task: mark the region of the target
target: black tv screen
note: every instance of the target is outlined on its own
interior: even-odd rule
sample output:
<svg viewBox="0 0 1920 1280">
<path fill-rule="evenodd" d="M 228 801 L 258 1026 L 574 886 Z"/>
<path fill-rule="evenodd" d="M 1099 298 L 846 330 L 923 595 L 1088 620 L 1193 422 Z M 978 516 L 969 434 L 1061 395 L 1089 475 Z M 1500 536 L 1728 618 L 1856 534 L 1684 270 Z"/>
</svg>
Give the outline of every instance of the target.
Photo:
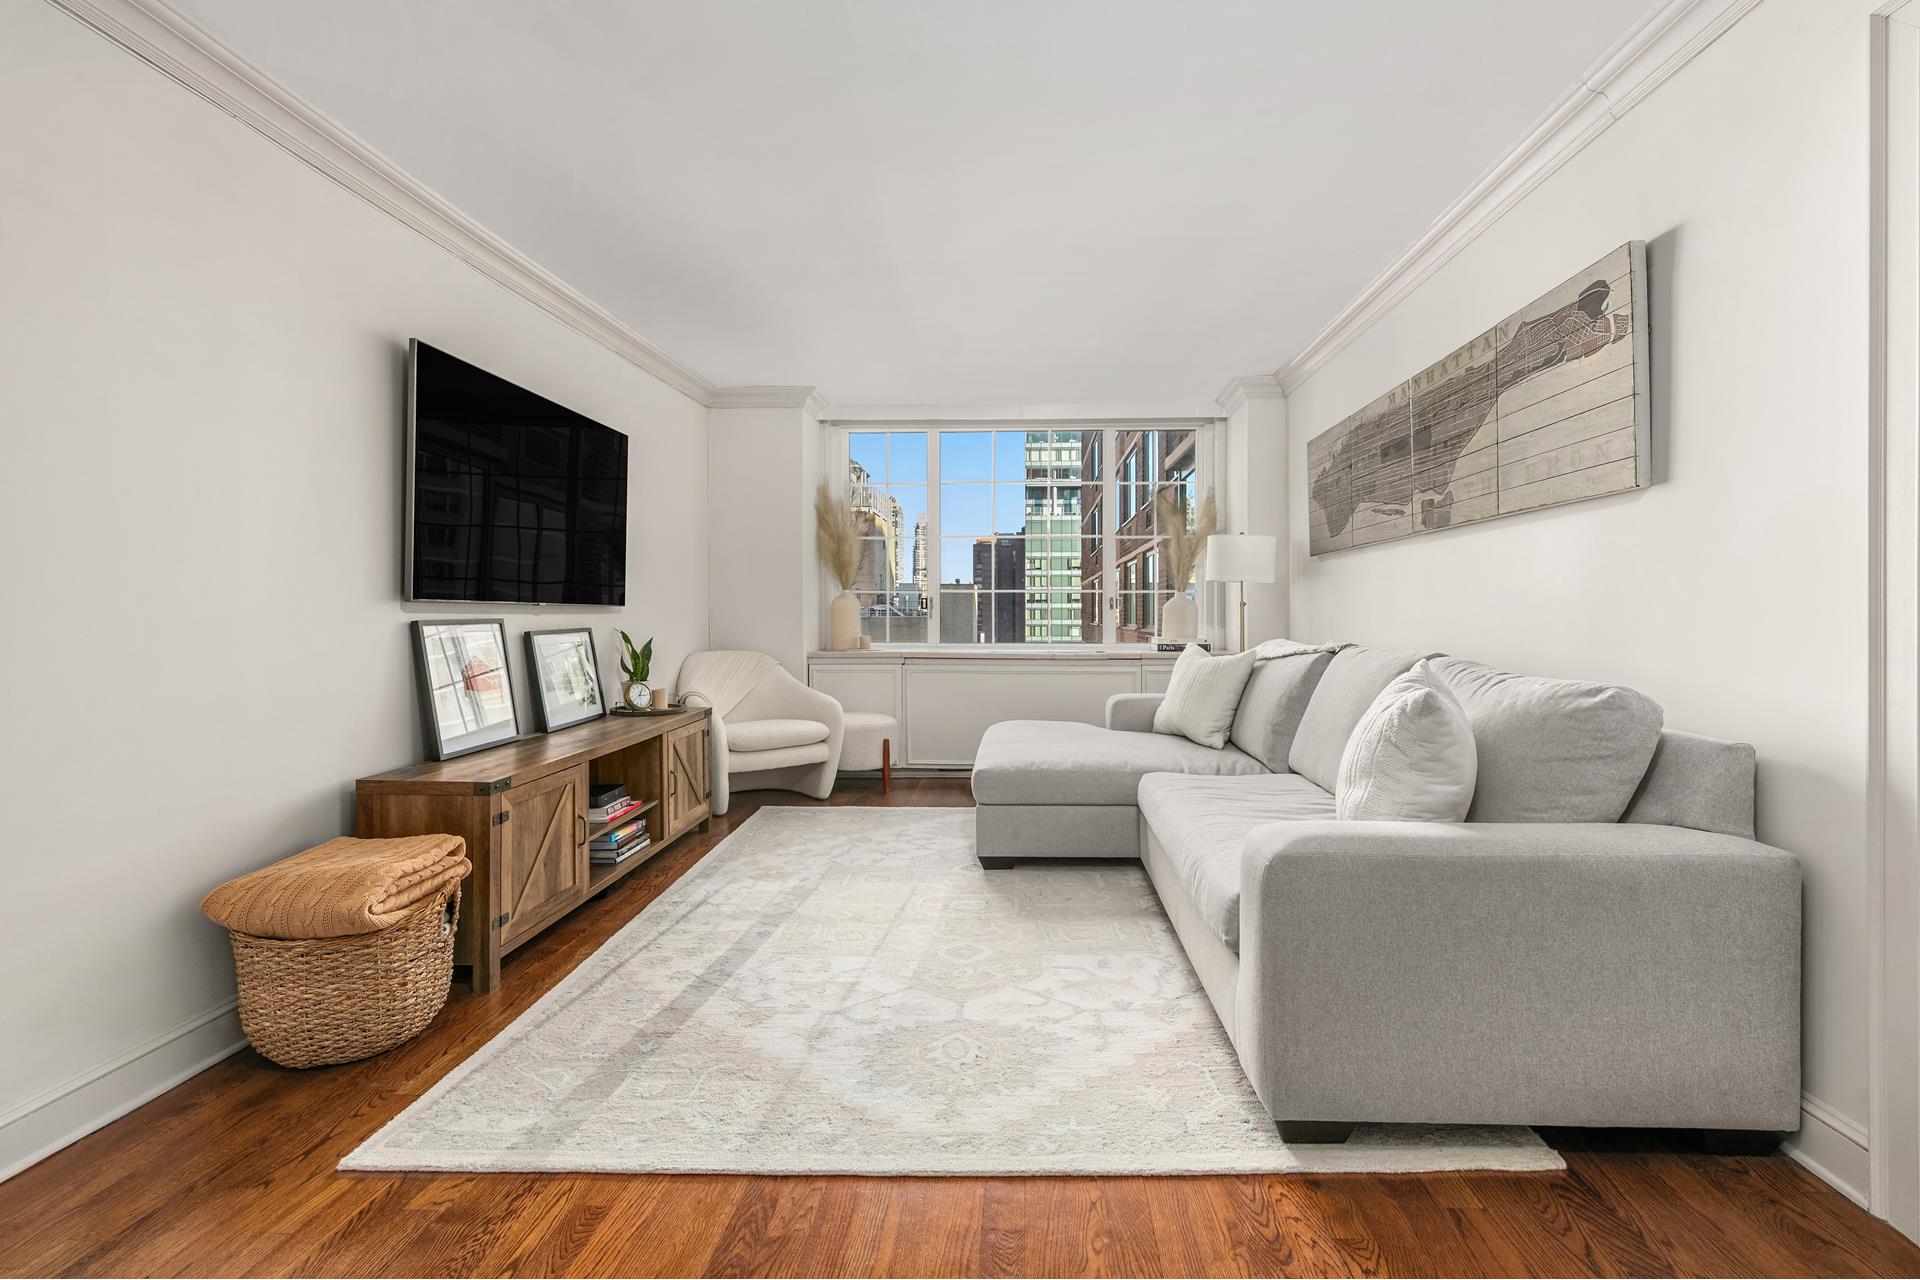
<svg viewBox="0 0 1920 1280">
<path fill-rule="evenodd" d="M 406 595 L 409 600 L 624 605 L 628 442 L 625 435 L 415 339 L 410 345 L 409 418 L 409 538 Z"/>
</svg>

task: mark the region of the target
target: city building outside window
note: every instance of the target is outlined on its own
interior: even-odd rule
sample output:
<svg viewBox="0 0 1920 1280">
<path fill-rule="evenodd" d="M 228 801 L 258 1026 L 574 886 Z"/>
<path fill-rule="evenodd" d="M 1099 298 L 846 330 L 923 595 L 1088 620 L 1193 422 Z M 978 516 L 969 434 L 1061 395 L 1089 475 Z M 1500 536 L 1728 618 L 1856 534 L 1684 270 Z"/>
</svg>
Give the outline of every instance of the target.
<svg viewBox="0 0 1920 1280">
<path fill-rule="evenodd" d="M 877 644 L 1063 645 L 1148 642 L 1168 584 L 1160 580 L 1155 495 L 1171 488 L 1180 514 L 1191 522 L 1200 430 L 1185 426 L 1135 428 L 850 430 L 846 433 L 848 497 L 863 531 L 863 548 L 854 589 L 861 602 L 863 631 Z"/>
</svg>

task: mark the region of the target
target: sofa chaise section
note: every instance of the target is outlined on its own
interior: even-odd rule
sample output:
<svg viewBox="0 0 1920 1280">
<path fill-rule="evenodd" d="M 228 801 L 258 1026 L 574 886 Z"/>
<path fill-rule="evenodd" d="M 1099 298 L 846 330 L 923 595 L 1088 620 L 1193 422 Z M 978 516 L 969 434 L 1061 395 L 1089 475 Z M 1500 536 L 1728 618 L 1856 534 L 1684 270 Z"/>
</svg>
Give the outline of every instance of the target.
<svg viewBox="0 0 1920 1280">
<path fill-rule="evenodd" d="M 1263 765 L 1237 748 L 1212 749 L 1172 735 L 1128 731 L 1073 722 L 1016 720 L 996 723 L 984 733 L 973 768 L 977 853 L 983 867 L 1005 867 L 1020 858 L 1135 858 L 1139 857 L 1137 791 L 1142 776 L 1158 772 L 1248 775 L 1266 772 Z"/>
<path fill-rule="evenodd" d="M 973 768 L 977 855 L 985 868 L 1005 868 L 1021 858 L 1096 857 L 1130 859 L 1142 856 L 1137 793 L 1141 779 L 1152 772 L 1233 777 L 1289 772 L 1288 754 L 1313 715 L 1317 686 L 1336 671 L 1344 673 L 1332 710 L 1319 712 L 1317 734 L 1344 738 L 1354 725 L 1339 722 L 1350 710 L 1355 722 L 1382 686 L 1421 656 L 1328 645 L 1258 662 L 1241 698 L 1228 746 L 1216 750 L 1175 735 L 1152 732 L 1161 694 L 1120 694 L 1107 700 L 1105 727 L 1058 721 L 1008 721 L 992 725 L 982 739 Z"/>
</svg>

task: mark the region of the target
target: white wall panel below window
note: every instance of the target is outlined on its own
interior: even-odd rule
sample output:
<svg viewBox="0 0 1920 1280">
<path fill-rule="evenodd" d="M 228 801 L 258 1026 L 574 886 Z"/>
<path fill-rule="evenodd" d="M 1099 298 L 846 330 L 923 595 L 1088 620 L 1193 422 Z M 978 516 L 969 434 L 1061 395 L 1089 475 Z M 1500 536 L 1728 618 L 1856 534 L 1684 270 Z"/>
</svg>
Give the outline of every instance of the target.
<svg viewBox="0 0 1920 1280">
<path fill-rule="evenodd" d="M 919 768 L 969 768 L 983 734 L 991 724 L 1007 719 L 1057 719 L 1103 724 L 1107 699 L 1114 694 L 1164 691 L 1172 665 L 1171 655 L 1145 654 L 1134 656 L 956 658 L 950 655 L 885 654 L 854 657 L 820 654 L 809 663 L 809 684 L 837 698 L 847 710 L 893 714 L 902 724 L 899 766 Z"/>
<path fill-rule="evenodd" d="M 878 713 L 903 718 L 902 694 L 903 662 L 871 660 L 827 661 L 816 660 L 810 663 L 809 682 L 812 687 L 837 699 L 846 711 Z"/>
<path fill-rule="evenodd" d="M 1031 664 L 995 660 L 975 664 L 949 660 L 909 664 L 905 672 L 907 765 L 914 766 L 970 765 L 982 735 L 991 724 L 1008 719 L 1051 719 L 1103 723 L 1107 698 L 1115 694 L 1141 691 L 1141 669 L 1138 663 L 1109 661 L 1078 663 L 1045 660 Z"/>
</svg>

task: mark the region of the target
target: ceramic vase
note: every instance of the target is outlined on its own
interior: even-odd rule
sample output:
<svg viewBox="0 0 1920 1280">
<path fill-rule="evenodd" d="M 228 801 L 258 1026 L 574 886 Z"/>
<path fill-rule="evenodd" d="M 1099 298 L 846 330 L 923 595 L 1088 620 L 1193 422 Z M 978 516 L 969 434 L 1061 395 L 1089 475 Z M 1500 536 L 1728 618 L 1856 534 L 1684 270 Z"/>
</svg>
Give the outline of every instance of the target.
<svg viewBox="0 0 1920 1280">
<path fill-rule="evenodd" d="M 1187 640 L 1196 639 L 1198 635 L 1198 610 L 1196 602 L 1184 593 L 1178 593 L 1168 596 L 1160 607 L 1160 638 L 1167 640 Z"/>
<path fill-rule="evenodd" d="M 857 645 L 860 633 L 860 602 L 852 591 L 844 590 L 831 602 L 830 615 L 830 648 L 837 651 L 854 649 Z"/>
</svg>

